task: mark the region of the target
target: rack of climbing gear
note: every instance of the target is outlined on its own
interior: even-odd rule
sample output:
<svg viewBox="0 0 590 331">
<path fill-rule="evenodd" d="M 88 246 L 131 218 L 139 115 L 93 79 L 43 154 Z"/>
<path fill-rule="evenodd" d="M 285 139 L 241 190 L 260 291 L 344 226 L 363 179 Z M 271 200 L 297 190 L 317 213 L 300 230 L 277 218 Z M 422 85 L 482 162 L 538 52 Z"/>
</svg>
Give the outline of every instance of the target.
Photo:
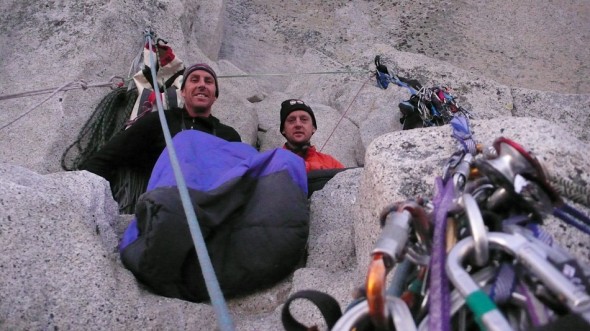
<svg viewBox="0 0 590 331">
<path fill-rule="evenodd" d="M 421 127 L 440 126 L 448 124 L 456 115 L 470 116 L 469 110 L 460 105 L 452 89 L 448 86 L 443 85 L 428 87 L 422 85 L 419 81 L 412 79 L 408 79 L 397 75 L 381 62 L 381 58 L 378 54 L 374 60 L 376 69 L 375 76 L 378 86 L 383 89 L 387 89 L 390 83 L 406 88 L 410 92 L 411 96 L 408 100 L 400 102 L 398 106 L 401 113 L 400 122 L 402 125 L 402 130 L 406 130 Z"/>
<path fill-rule="evenodd" d="M 341 315 L 337 302 L 327 299 L 328 295 L 317 291 L 294 297 L 308 299 L 318 306 L 331 330 L 536 330 L 590 330 L 590 268 L 558 244 L 542 227 L 545 219 L 551 214 L 586 233 L 590 226 L 590 218 L 565 200 L 550 184 L 548 174 L 535 155 L 515 141 L 505 137 L 499 137 L 488 147 L 475 141 L 468 126 L 468 121 L 465 117 L 452 119 L 453 135 L 457 141 L 457 151 L 449 158 L 435 184 L 435 194 L 432 199 L 418 198 L 393 203 L 382 212 L 380 220 L 381 232 L 374 246 L 361 294 Z M 289 311 L 290 298 L 283 308 L 283 324 L 287 330 L 305 330 L 304 325 L 293 319 Z"/>
</svg>

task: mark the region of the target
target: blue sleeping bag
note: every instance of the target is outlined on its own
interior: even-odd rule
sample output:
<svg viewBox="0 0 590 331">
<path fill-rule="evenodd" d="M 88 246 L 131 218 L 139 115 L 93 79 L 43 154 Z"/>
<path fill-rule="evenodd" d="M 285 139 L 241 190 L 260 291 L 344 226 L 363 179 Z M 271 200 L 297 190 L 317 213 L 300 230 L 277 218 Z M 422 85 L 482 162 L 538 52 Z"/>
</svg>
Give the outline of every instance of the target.
<svg viewBox="0 0 590 331">
<path fill-rule="evenodd" d="M 303 159 L 286 150 L 278 149 L 260 153 L 247 144 L 231 142 L 194 130 L 187 130 L 176 134 L 173 141 L 179 161 L 208 251 L 223 293 L 229 297 L 271 286 L 291 273 L 304 256 L 309 230 L 309 212 L 307 196 L 307 179 Z M 122 262 L 143 283 L 150 287 L 156 294 L 198 302 L 209 299 L 176 184 L 167 149 L 165 149 L 154 166 L 146 192 L 139 199 L 136 208 L 136 218 L 125 231 L 120 248 Z"/>
</svg>

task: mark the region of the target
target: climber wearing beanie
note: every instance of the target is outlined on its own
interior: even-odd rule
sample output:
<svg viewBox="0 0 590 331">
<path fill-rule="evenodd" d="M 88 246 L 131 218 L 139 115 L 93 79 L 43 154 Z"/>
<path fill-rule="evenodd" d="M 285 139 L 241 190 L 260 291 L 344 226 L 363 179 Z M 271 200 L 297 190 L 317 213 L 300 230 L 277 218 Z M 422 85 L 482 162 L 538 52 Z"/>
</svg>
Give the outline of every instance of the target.
<svg viewBox="0 0 590 331">
<path fill-rule="evenodd" d="M 210 115 L 211 111 L 211 107 L 217 99 L 219 95 L 219 89 L 216 75 L 212 68 L 205 64 L 195 64 L 185 69 L 181 86 L 181 94 L 184 100 L 185 108 L 191 117 L 206 117 Z"/>
<path fill-rule="evenodd" d="M 283 147 L 302 157 L 305 162 L 307 172 L 324 169 L 336 169 L 345 168 L 342 164 L 330 155 L 318 152 L 315 147 L 311 145 L 310 140 L 317 129 L 317 125 L 315 116 L 311 108 L 301 100 L 295 99 L 289 99 L 282 102 L 280 112 L 280 132 L 287 140 Z"/>
<path fill-rule="evenodd" d="M 119 182 L 124 169 L 128 169 L 139 177 L 139 181 L 134 181 L 140 188 L 131 193 L 122 193 L 134 198 L 124 198 L 134 204 L 138 194 L 144 192 L 152 170 L 158 158 L 166 146 L 165 140 L 157 109 L 150 109 L 139 115 L 136 121 L 125 130 L 116 135 L 97 152 L 89 158 L 80 166 L 80 170 L 86 170 L 94 173 L 108 180 L 112 188 L 119 187 L 126 189 L 130 186 Z M 241 142 L 241 137 L 235 129 L 222 123 L 211 114 L 212 107 L 219 95 L 219 88 L 215 71 L 207 64 L 200 63 L 187 67 L 184 71 L 180 94 L 184 100 L 184 108 L 173 107 L 164 111 L 168 126 L 172 137 L 184 130 L 196 130 L 207 133 L 228 141 Z M 121 208 L 121 201 L 115 197 Z"/>
</svg>

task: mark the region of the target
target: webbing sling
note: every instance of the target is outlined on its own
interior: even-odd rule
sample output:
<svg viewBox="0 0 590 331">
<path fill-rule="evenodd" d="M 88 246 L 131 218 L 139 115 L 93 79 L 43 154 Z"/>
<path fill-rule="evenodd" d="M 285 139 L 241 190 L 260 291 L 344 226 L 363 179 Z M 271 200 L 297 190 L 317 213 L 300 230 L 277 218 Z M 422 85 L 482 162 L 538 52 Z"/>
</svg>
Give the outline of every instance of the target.
<svg viewBox="0 0 590 331">
<path fill-rule="evenodd" d="M 337 301 L 331 296 L 325 293 L 313 290 L 303 290 L 298 292 L 297 292 L 286 301 L 282 309 L 281 318 L 285 330 L 290 331 L 304 331 L 312 329 L 314 328 L 306 326 L 296 320 L 290 313 L 290 306 L 293 301 L 297 299 L 305 299 L 311 301 L 319 310 L 327 325 L 330 331 L 342 315 L 340 307 Z"/>
</svg>

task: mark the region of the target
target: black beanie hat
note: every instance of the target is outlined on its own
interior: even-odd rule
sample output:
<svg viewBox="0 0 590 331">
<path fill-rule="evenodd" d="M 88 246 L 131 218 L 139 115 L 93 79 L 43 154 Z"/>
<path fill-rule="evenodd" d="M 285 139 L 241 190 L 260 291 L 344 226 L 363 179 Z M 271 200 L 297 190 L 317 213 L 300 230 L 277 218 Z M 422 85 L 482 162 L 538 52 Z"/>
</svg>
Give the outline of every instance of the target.
<svg viewBox="0 0 590 331">
<path fill-rule="evenodd" d="M 215 93 L 215 97 L 217 98 L 219 94 L 219 90 L 216 73 L 214 71 L 209 65 L 202 63 L 198 63 L 186 68 L 183 74 L 183 78 L 181 86 L 181 90 L 183 90 L 185 85 L 186 80 L 190 74 L 194 71 L 198 70 L 202 70 L 206 71 L 212 75 L 214 79 L 215 83 L 216 90 Z"/>
<path fill-rule="evenodd" d="M 282 133 L 284 128 L 284 124 L 286 119 L 290 113 L 297 110 L 301 110 L 306 112 L 311 116 L 313 126 L 317 129 L 316 119 L 312 110 L 309 106 L 302 101 L 297 99 L 289 99 L 281 102 L 280 117 L 280 132 Z"/>
</svg>

